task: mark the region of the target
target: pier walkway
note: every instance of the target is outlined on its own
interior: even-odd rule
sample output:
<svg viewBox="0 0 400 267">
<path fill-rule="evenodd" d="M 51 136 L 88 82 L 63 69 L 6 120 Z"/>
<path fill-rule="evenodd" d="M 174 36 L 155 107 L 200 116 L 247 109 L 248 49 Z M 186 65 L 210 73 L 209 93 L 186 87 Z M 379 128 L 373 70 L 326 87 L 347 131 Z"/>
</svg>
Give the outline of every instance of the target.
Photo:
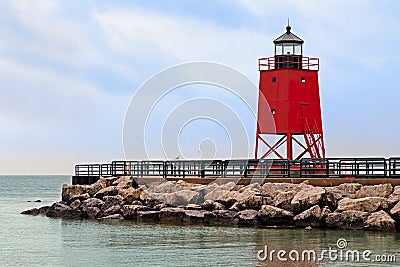
<svg viewBox="0 0 400 267">
<path fill-rule="evenodd" d="M 199 183 L 208 183 L 220 178 L 227 181 L 234 180 L 240 183 L 247 183 L 251 181 L 270 182 L 299 182 L 307 180 L 316 185 L 334 185 L 344 182 L 360 182 L 364 184 L 373 184 L 387 182 L 394 184 L 400 184 L 400 157 L 393 157 L 388 159 L 382 158 L 327 158 L 292 160 L 279 159 L 217 160 L 185 160 L 163 161 L 115 161 L 105 164 L 80 164 L 75 166 L 75 174 L 72 178 L 72 184 L 90 184 L 95 182 L 101 177 L 133 176 L 139 178 L 160 178 L 168 180 L 184 180 Z"/>
</svg>

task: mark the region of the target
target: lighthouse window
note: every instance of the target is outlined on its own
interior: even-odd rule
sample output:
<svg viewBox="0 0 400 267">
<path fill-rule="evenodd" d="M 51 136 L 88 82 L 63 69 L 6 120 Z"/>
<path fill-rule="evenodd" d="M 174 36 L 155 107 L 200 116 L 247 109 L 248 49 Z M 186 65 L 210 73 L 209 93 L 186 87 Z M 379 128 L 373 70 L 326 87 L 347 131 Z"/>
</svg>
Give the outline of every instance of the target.
<svg viewBox="0 0 400 267">
<path fill-rule="evenodd" d="M 303 83 L 306 81 L 305 77 L 302 77 L 301 80 L 302 84 Z"/>
<path fill-rule="evenodd" d="M 276 112 L 275 111 L 275 109 L 271 109 L 271 113 L 273 116 Z"/>
<path fill-rule="evenodd" d="M 276 77 L 272 77 L 272 82 L 276 82 Z"/>
</svg>

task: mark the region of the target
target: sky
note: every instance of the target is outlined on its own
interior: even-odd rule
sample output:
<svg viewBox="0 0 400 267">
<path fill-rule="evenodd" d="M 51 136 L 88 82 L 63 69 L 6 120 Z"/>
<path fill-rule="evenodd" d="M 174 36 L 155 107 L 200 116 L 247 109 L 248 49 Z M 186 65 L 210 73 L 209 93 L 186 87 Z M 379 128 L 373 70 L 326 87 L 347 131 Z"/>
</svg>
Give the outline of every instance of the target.
<svg viewBox="0 0 400 267">
<path fill-rule="evenodd" d="M 383 157 L 400 156 L 398 116 L 400 112 L 398 79 L 400 71 L 399 26 L 400 2 L 395 0 L 305 1 L 286 0 L 178 1 L 169 0 L 141 1 L 45 1 L 16 0 L 0 2 L 0 174 L 73 174 L 75 163 L 104 163 L 124 158 L 123 132 L 124 118 L 132 97 L 146 80 L 168 67 L 195 61 L 215 62 L 236 69 L 258 85 L 258 58 L 273 56 L 273 39 L 284 33 L 288 17 L 294 33 L 304 39 L 304 55 L 320 58 L 320 90 L 325 144 L 328 157 Z M 181 144 L 190 144 L 192 135 L 197 137 L 195 142 L 214 155 L 216 146 L 225 147 L 227 133 L 213 122 L 201 122 L 194 120 L 192 131 L 187 126 Z M 195 95 L 217 94 L 216 99 L 226 98 L 234 109 L 236 100 L 209 85 L 177 90 L 164 101 L 171 106 Z M 225 138 L 208 139 L 207 134 L 197 134 L 206 125 L 210 135 L 217 133 Z M 252 120 L 248 119 L 245 126 L 251 128 Z M 254 99 L 258 92 L 254 90 Z"/>
</svg>

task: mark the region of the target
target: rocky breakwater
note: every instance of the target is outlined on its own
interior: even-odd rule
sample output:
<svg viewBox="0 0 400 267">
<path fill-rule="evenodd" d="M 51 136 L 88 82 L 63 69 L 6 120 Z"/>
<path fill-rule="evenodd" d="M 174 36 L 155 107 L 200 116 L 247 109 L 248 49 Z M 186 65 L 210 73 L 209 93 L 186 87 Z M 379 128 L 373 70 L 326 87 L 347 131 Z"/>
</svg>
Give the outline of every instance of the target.
<svg viewBox="0 0 400 267">
<path fill-rule="evenodd" d="M 37 215 L 41 214 L 50 217 L 109 220 L 130 220 L 177 223 L 193 223 L 259 226 L 322 227 L 340 229 L 360 229 L 386 231 L 394 231 L 399 230 L 400 220 L 400 186 L 393 187 L 389 184 L 383 184 L 371 186 L 365 186 L 355 183 L 347 183 L 332 187 L 318 187 L 310 185 L 306 182 L 300 184 L 280 183 L 251 184 L 246 186 L 240 186 L 230 182 L 221 185 L 214 183 L 206 185 L 192 184 L 181 181 L 176 182 L 166 181 L 159 183 L 138 186 L 135 179 L 131 177 L 122 177 L 118 178 L 102 178 L 93 185 L 63 185 L 61 201 L 56 203 L 49 207 L 44 207 L 21 212 L 25 214 Z"/>
</svg>

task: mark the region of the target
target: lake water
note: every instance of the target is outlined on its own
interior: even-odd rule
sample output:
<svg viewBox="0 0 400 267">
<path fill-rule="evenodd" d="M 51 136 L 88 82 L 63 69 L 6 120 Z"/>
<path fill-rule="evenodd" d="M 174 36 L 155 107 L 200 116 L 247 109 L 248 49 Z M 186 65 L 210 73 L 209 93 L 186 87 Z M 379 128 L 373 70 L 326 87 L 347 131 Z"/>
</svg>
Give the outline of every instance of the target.
<svg viewBox="0 0 400 267">
<path fill-rule="evenodd" d="M 61 187 L 63 183 L 70 183 L 71 176 L 0 176 L 0 266 L 360 266 L 398 266 L 400 262 L 400 234 L 375 232 L 320 230 L 232 227 L 221 227 L 197 225 L 146 224 L 133 222 L 104 222 L 85 220 L 52 219 L 42 216 L 28 216 L 18 214 L 23 210 L 48 205 L 60 199 Z M 323 261 L 317 262 L 309 261 L 306 250 L 316 251 L 316 257 L 321 259 L 321 254 L 325 249 Z M 347 246 L 339 250 L 337 239 L 345 239 Z M 277 252 L 272 253 L 272 262 L 269 257 L 272 250 L 282 250 L 279 260 Z M 349 251 L 356 251 L 360 257 L 360 263 L 356 259 Z M 377 259 L 389 260 L 398 262 L 376 262 Z M 264 261 L 265 247 L 267 245 L 268 257 Z M 41 199 L 41 203 L 29 202 Z M 365 261 L 361 256 L 365 252 Z M 298 252 L 299 261 L 295 260 Z M 306 261 L 301 260 L 303 254 Z"/>
</svg>

